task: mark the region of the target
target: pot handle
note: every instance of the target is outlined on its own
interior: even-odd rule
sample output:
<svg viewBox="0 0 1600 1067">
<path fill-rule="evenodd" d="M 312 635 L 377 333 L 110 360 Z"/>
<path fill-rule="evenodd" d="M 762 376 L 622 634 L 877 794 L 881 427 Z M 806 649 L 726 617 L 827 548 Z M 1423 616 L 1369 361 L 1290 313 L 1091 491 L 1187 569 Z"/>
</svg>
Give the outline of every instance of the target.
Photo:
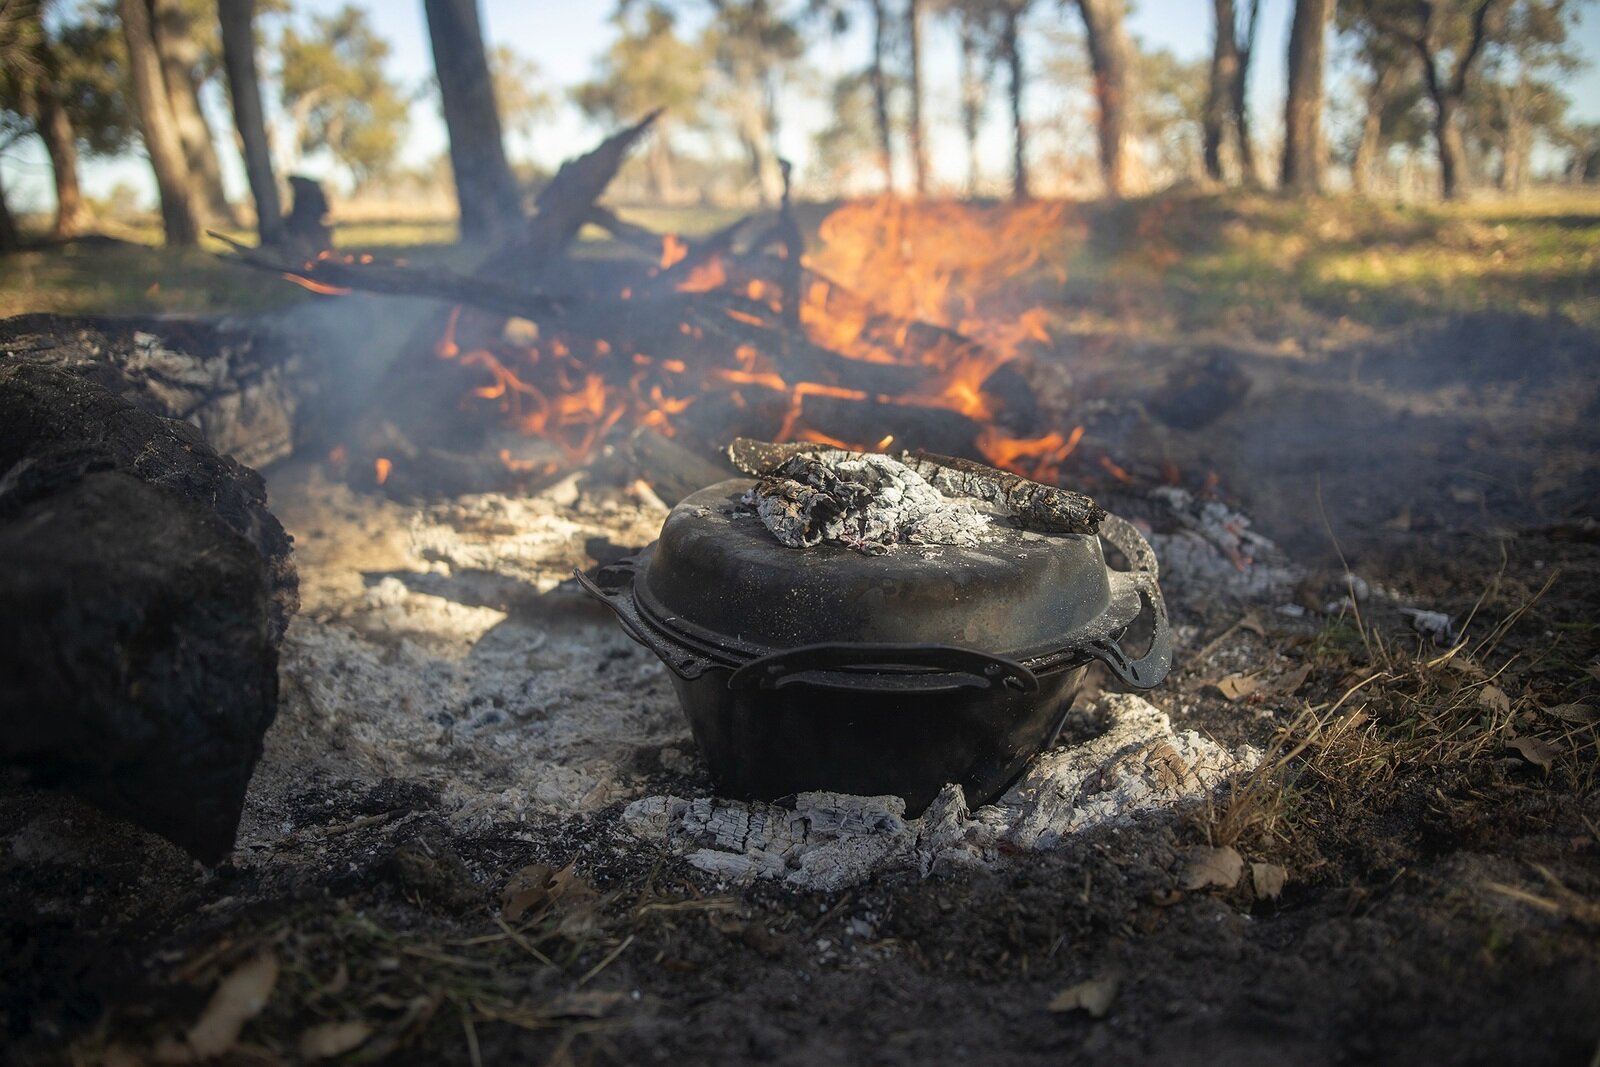
<svg viewBox="0 0 1600 1067">
<path fill-rule="evenodd" d="M 1160 683 L 1170 670 L 1172 655 L 1168 614 L 1158 582 L 1158 560 L 1148 542 L 1132 524 L 1114 515 L 1107 515 L 1100 525 L 1099 535 L 1128 559 L 1131 569 L 1126 572 L 1112 572 L 1113 577 L 1122 577 L 1149 604 L 1154 618 L 1150 645 L 1142 656 L 1133 660 L 1110 636 L 1088 642 L 1084 650 L 1106 665 L 1122 682 L 1135 688 L 1148 689 Z"/>
<path fill-rule="evenodd" d="M 774 689 L 805 680 L 806 676 L 864 666 L 899 668 L 920 668 L 930 674 L 884 674 L 898 693 L 946 691 L 953 687 L 991 688 L 999 685 L 1025 695 L 1037 692 L 1039 684 L 1034 674 L 1020 663 L 957 646 L 929 644 L 898 644 L 824 643 L 793 648 L 755 659 L 736 670 L 727 682 L 730 689 L 760 688 Z"/>
<path fill-rule="evenodd" d="M 573 571 L 576 579 L 585 591 L 612 611 L 623 630 L 630 638 L 656 655 L 674 673 L 687 680 L 698 678 L 711 665 L 710 661 L 659 635 L 638 616 L 629 592 L 637 572 L 638 558 L 630 557 L 600 568 L 594 578 L 580 570 Z"/>
</svg>

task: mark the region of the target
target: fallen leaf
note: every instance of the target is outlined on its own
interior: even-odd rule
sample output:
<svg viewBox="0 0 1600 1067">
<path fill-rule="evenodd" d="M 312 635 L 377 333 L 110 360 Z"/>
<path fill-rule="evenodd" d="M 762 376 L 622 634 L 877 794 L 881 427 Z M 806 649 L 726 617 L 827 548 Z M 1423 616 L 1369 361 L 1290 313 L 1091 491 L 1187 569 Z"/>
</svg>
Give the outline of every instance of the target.
<svg viewBox="0 0 1600 1067">
<path fill-rule="evenodd" d="M 374 1031 L 370 1024 L 357 1020 L 349 1020 L 324 1023 L 313 1027 L 303 1033 L 298 1044 L 300 1055 L 307 1060 L 328 1059 L 348 1053 L 365 1043 Z"/>
<path fill-rule="evenodd" d="M 1236 850 L 1228 846 L 1218 848 L 1199 846 L 1190 850 L 1188 863 L 1182 878 L 1184 889 L 1197 890 L 1213 887 L 1229 889 L 1237 884 L 1243 872 L 1243 859 Z"/>
<path fill-rule="evenodd" d="M 169 1040 L 159 1043 L 152 1055 L 159 1063 L 184 1063 L 215 1058 L 233 1049 L 245 1024 L 266 1006 L 276 985 L 279 972 L 277 961 L 270 952 L 264 952 L 242 963 L 222 979 L 199 1018 L 186 1034 L 184 1043 Z"/>
<path fill-rule="evenodd" d="M 524 868 L 510 879 L 502 892 L 502 916 L 509 922 L 516 923 L 527 917 L 535 918 L 549 910 L 565 910 L 573 905 L 593 900 L 597 895 L 593 887 L 575 872 L 574 863 L 556 871 L 543 864 L 535 864 Z"/>
<path fill-rule="evenodd" d="M 1113 975 L 1088 980 L 1077 984 L 1057 994 L 1047 1009 L 1054 1014 L 1082 1010 L 1094 1018 L 1103 1018 L 1108 1012 L 1116 997 L 1120 984 L 1119 978 Z"/>
<path fill-rule="evenodd" d="M 1510 710 L 1511 702 L 1509 697 L 1502 689 L 1492 684 L 1485 684 L 1479 691 L 1477 697 L 1477 705 L 1496 712 L 1505 712 Z"/>
<path fill-rule="evenodd" d="M 558 996 L 541 1010 L 541 1014 L 551 1018 L 573 1018 L 598 1019 L 610 1014 L 618 1005 L 629 999 L 626 993 L 610 991 L 577 991 Z"/>
<path fill-rule="evenodd" d="M 1251 866 L 1252 883 L 1258 897 L 1271 900 L 1276 899 L 1280 896 L 1286 880 L 1286 870 L 1279 865 L 1262 862 L 1253 862 Z"/>
<path fill-rule="evenodd" d="M 1600 663 L 1590 665 L 1585 668 L 1586 672 L 1595 680 L 1600 681 Z"/>
<path fill-rule="evenodd" d="M 1255 610 L 1250 610 L 1241 616 L 1236 625 L 1241 629 L 1247 630 L 1260 637 L 1266 637 L 1266 630 Z"/>
<path fill-rule="evenodd" d="M 1228 701 L 1235 702 L 1244 699 L 1261 688 L 1261 683 L 1256 676 L 1238 675 L 1231 675 L 1216 682 L 1215 686 Z"/>
<path fill-rule="evenodd" d="M 1542 709 L 1545 714 L 1570 723 L 1580 725 L 1593 725 L 1600 721 L 1600 711 L 1590 705 L 1575 703 L 1568 703 Z"/>
<path fill-rule="evenodd" d="M 1311 672 L 1311 666 L 1306 663 L 1279 678 L 1272 685 L 1273 692 L 1280 695 L 1289 696 L 1297 692 L 1305 683 Z"/>
<path fill-rule="evenodd" d="M 540 909 L 550 898 L 550 884 L 552 869 L 544 864 L 533 864 L 522 869 L 508 881 L 502 892 L 502 916 L 508 922 L 517 923 L 525 915 Z"/>
<path fill-rule="evenodd" d="M 1559 748 L 1539 738 L 1531 737 L 1518 737 L 1507 742 L 1507 747 L 1514 749 L 1528 762 L 1548 771 L 1554 760 L 1561 752 Z"/>
<path fill-rule="evenodd" d="M 1466 654 L 1458 653 L 1447 661 L 1446 666 L 1453 671 L 1470 678 L 1485 678 L 1485 670 L 1474 662 Z"/>
</svg>

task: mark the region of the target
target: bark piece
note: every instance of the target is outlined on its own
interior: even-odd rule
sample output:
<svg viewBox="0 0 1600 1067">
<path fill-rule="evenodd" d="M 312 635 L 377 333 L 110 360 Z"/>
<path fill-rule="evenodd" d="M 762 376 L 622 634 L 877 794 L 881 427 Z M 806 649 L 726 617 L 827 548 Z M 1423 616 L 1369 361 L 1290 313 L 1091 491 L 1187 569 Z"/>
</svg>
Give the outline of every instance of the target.
<svg viewBox="0 0 1600 1067">
<path fill-rule="evenodd" d="M 211 447 L 252 468 L 263 467 L 292 453 L 302 398 L 293 355 L 264 334 L 193 321 L 81 317 L 35 314 L 0 321 L 0 352 L 4 359 L 55 366 L 95 382 L 153 414 L 190 423 L 202 433 Z"/>
<path fill-rule="evenodd" d="M 950 500 L 909 467 L 886 456 L 869 454 L 826 462 L 801 453 L 759 480 L 749 496 L 764 524 L 782 544 L 796 548 L 810 547 L 825 541 L 841 543 L 865 554 L 880 555 L 898 543 L 977 545 L 990 518 L 969 503 Z"/>
<path fill-rule="evenodd" d="M 297 591 L 286 536 L 264 507 L 262 483 L 254 473 L 212 452 L 192 427 L 147 413 L 87 379 L 59 369 L 14 360 L 0 366 L 0 558 L 7 559 L 0 586 L 0 758 L 24 764 L 40 784 L 63 786 L 170 839 L 207 863 L 220 861 L 231 848 L 250 775 L 277 707 L 277 648 Z"/>
<path fill-rule="evenodd" d="M 1043 532 L 1068 533 L 1095 533 L 1107 514 L 1087 496 L 1065 489 L 1046 485 L 969 460 L 925 453 L 902 452 L 897 459 L 946 496 L 972 497 L 1005 507 L 1022 527 Z M 805 455 L 825 464 L 860 458 L 871 453 L 857 453 L 800 443 L 778 444 L 739 438 L 728 447 L 728 455 L 736 467 L 752 475 L 765 476 L 796 456 Z"/>
</svg>

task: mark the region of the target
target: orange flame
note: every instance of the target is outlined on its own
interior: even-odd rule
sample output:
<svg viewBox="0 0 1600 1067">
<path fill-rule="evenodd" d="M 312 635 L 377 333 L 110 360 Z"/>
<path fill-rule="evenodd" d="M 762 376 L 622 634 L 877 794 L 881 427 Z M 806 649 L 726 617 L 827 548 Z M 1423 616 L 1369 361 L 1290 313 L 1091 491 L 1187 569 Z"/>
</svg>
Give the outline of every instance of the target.
<svg viewBox="0 0 1600 1067">
<path fill-rule="evenodd" d="M 384 485 L 390 475 L 393 466 L 391 460 L 385 457 L 377 457 L 374 462 L 374 470 L 376 482 L 379 486 Z"/>
<path fill-rule="evenodd" d="M 689 247 L 675 234 L 670 233 L 663 236 L 662 241 L 663 247 L 659 263 L 660 270 L 667 270 L 687 256 Z"/>
<path fill-rule="evenodd" d="M 884 451 L 894 442 L 888 435 L 873 445 L 845 445 L 866 435 L 861 426 L 826 426 L 842 410 L 839 404 L 806 404 L 812 398 L 866 404 L 956 413 L 980 425 L 973 447 L 991 463 L 1044 479 L 1056 479 L 1083 439 L 1084 428 L 1021 437 L 1000 428 L 1010 395 L 995 388 L 994 373 L 1052 340 L 1052 320 L 1040 297 L 1065 281 L 1068 260 L 1075 250 L 1065 204 L 1041 202 L 989 206 L 888 199 L 842 205 L 823 220 L 820 247 L 802 260 L 805 280 L 798 295 L 763 270 L 760 257 L 719 253 L 691 261 L 689 244 L 677 234 L 665 234 L 651 277 L 678 268 L 643 293 L 652 307 L 671 294 L 721 293 L 730 298 L 719 317 L 697 313 L 648 339 L 654 355 L 636 350 L 639 338 L 583 336 L 498 330 L 463 354 L 459 308 L 452 315 L 437 353 L 481 374 L 465 402 L 492 405 L 506 425 L 553 442 L 570 461 L 581 461 L 615 425 L 646 426 L 672 437 L 683 414 L 708 392 L 752 418 L 771 418 L 767 436 Z M 812 378 L 796 369 L 796 352 L 825 354 Z M 795 349 L 782 317 L 796 317 L 806 346 Z M 770 346 L 749 343 L 749 329 L 773 338 Z M 1100 464 L 1119 478 L 1128 475 L 1104 456 Z M 857 379 L 850 363 L 878 365 Z M 623 301 L 642 295 L 623 287 Z"/>
<path fill-rule="evenodd" d="M 293 274 L 283 273 L 281 277 L 314 293 L 332 296 L 342 296 L 349 295 L 354 291 L 350 288 L 331 285 Z"/>
</svg>

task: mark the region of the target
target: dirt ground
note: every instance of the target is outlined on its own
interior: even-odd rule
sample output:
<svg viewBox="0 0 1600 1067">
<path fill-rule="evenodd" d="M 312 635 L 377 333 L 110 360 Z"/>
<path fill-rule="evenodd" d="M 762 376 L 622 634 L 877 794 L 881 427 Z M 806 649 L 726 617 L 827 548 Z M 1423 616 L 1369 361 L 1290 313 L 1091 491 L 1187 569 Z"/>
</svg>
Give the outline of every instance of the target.
<svg viewBox="0 0 1600 1067">
<path fill-rule="evenodd" d="M 1293 585 L 1178 587 L 1166 579 L 1180 645 L 1171 679 L 1148 696 L 1177 726 L 1266 753 L 1264 763 L 1196 808 L 1150 814 L 957 872 L 890 869 L 833 894 L 760 881 L 731 885 L 624 831 L 621 812 L 638 795 L 710 793 L 659 666 L 547 575 L 477 586 L 403 570 L 416 511 L 330 485 L 312 464 L 268 471 L 277 510 L 298 542 L 307 606 L 284 656 L 327 669 L 326 689 L 290 671 L 234 861 L 212 871 L 83 803 L 30 790 L 15 773 L 0 788 L 0 1032 L 15 1063 L 187 1061 L 208 1048 L 223 1062 L 879 1064 L 1116 1062 L 1592 1064 L 1600 1054 L 1600 738 L 1593 709 L 1600 706 L 1600 337 L 1562 318 L 1487 312 L 1267 341 L 1220 329 L 1176 341 L 1076 330 L 1035 371 L 1039 391 L 1096 412 L 1089 433 L 1138 477 L 1176 463 L 1191 483 L 1214 471 L 1220 497 L 1247 514 L 1293 566 Z M 413 732 L 391 737 L 340 719 L 340 700 L 378 691 L 428 656 L 458 664 L 395 717 Z M 338 641 L 407 606 L 409 594 L 460 621 L 462 649 L 438 649 L 392 625 L 370 660 L 340 662 Z M 451 740 L 510 721 L 541 723 L 535 755 L 513 747 L 472 768 L 452 764 Z M 474 683 L 486 657 L 517 655 L 551 680 L 537 700 Z M 1161 531 L 1165 512 L 1143 489 L 1100 484 L 1105 502 Z M 1424 637 L 1405 609 L 1443 612 L 1461 626 L 1460 642 Z M 1232 849 L 1246 869 L 1232 879 L 1195 877 L 1209 848 Z M 572 562 L 617 513 L 573 512 Z M 1339 552 L 1363 587 L 1351 608 Z M 1180 415 L 1207 395 L 1203 425 Z M 600 633 L 579 660 L 577 633 Z"/>
</svg>

